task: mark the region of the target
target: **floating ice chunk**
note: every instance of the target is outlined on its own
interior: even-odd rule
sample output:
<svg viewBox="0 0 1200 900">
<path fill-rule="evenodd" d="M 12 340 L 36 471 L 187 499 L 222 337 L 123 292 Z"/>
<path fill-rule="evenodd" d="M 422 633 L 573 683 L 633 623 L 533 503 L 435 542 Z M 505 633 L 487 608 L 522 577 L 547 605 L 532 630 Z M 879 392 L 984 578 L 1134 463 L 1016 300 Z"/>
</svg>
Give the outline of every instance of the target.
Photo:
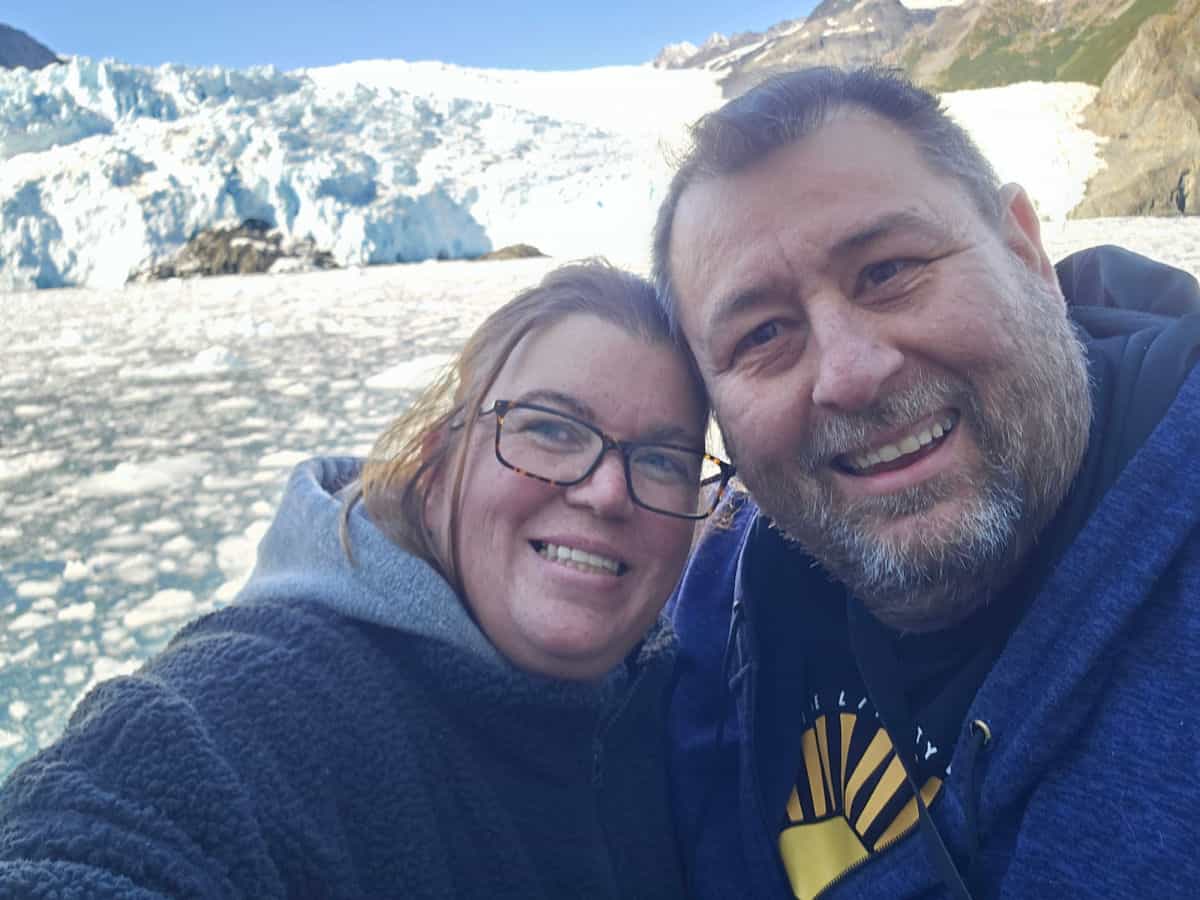
<svg viewBox="0 0 1200 900">
<path fill-rule="evenodd" d="M 135 463 L 131 462 L 121 463 L 110 471 L 91 476 L 75 484 L 72 489 L 76 494 L 86 497 L 107 497 L 130 496 L 167 491 L 186 483 L 208 470 L 209 460 L 207 454 L 188 454 L 183 456 Z"/>
<path fill-rule="evenodd" d="M 27 419 L 31 419 L 42 418 L 51 414 L 54 412 L 54 408 L 50 406 L 31 404 L 18 404 L 13 408 L 13 412 L 18 418 Z"/>
<path fill-rule="evenodd" d="M 171 555 L 185 555 L 190 553 L 194 550 L 195 546 L 194 542 L 185 535 L 180 534 L 167 541 L 159 548 L 163 553 Z"/>
<path fill-rule="evenodd" d="M 126 628 L 141 628 L 151 625 L 178 620 L 190 616 L 196 611 L 197 605 L 195 596 L 192 592 L 178 589 L 167 589 L 158 592 L 123 616 L 122 623 Z"/>
<path fill-rule="evenodd" d="M 20 721 L 26 718 L 30 711 L 29 705 L 23 701 L 19 700 L 14 700 L 9 704 L 8 711 L 9 717 L 15 721 Z"/>
<path fill-rule="evenodd" d="M 452 362 L 453 356 L 444 353 L 421 356 L 393 366 L 366 379 L 365 383 L 366 387 L 376 390 L 421 389 L 443 373 L 447 365 Z"/>
<path fill-rule="evenodd" d="M 36 612 L 28 612 L 11 620 L 8 626 L 8 631 L 19 632 L 27 632 L 37 630 L 52 624 L 54 620 L 44 614 Z M 16 660 L 15 655 L 12 659 Z"/>
<path fill-rule="evenodd" d="M 252 523 L 243 534 L 226 538 L 219 542 L 217 548 L 217 563 L 222 572 L 230 579 L 235 579 L 249 573 L 255 564 L 257 547 L 263 536 L 269 527 L 270 522 L 263 520 Z"/>
<path fill-rule="evenodd" d="M 138 534 L 115 534 L 96 542 L 97 547 L 106 550 L 125 551 L 146 548 L 151 544 L 151 538 Z"/>
<path fill-rule="evenodd" d="M 32 580 L 20 582 L 17 586 L 16 591 L 18 597 L 27 598 L 44 598 L 56 596 L 61 586 L 61 580 L 55 579 L 53 580 Z"/>
<path fill-rule="evenodd" d="M 94 620 L 96 612 L 96 607 L 94 602 L 89 601 L 64 607 L 58 611 L 56 617 L 59 622 L 70 622 L 74 621 L 81 622 Z"/>
<path fill-rule="evenodd" d="M 219 412 L 238 412 L 252 409 L 257 405 L 257 401 L 244 397 L 231 397 L 215 402 L 209 409 Z"/>
<path fill-rule="evenodd" d="M 94 354 L 63 354 L 55 359 L 54 363 L 57 368 L 70 372 L 101 372 L 121 367 L 124 361 L 117 357 Z"/>
<path fill-rule="evenodd" d="M 154 557 L 148 554 L 138 554 L 121 561 L 115 568 L 113 574 L 118 580 L 131 585 L 147 585 L 153 583 L 157 577 L 156 561 Z"/>
<path fill-rule="evenodd" d="M 278 451 L 264 455 L 259 461 L 260 468 L 291 468 L 303 461 L 312 457 L 312 453 L 293 451 Z"/>
<path fill-rule="evenodd" d="M 23 648 L 9 657 L 8 661 L 10 664 L 19 665 L 27 662 L 31 660 L 38 654 L 41 649 L 39 642 L 35 638 Z M 9 625 L 11 631 L 16 623 L 14 622 Z"/>
<path fill-rule="evenodd" d="M 0 483 L 19 481 L 40 473 L 51 471 L 62 465 L 65 460 L 65 455 L 56 451 L 42 451 L 6 458 L 0 457 Z"/>
<path fill-rule="evenodd" d="M 168 518 L 159 518 L 144 525 L 139 529 L 144 533 L 162 537 L 176 534 L 182 531 L 182 526 L 177 520 Z"/>
<path fill-rule="evenodd" d="M 330 430 L 331 424 L 328 418 L 310 413 L 301 417 L 293 426 L 296 430 L 307 431 L 323 432 Z"/>
<path fill-rule="evenodd" d="M 245 362 L 233 352 L 222 346 L 212 346 L 198 353 L 188 361 L 179 363 L 145 367 L 123 367 L 119 374 L 122 379 L 134 381 L 164 381 L 204 377 L 229 371 L 245 368 Z"/>
<path fill-rule="evenodd" d="M 0 729 L 0 750 L 5 750 L 13 748 L 24 743 L 25 738 L 21 735 L 11 731 Z"/>
<path fill-rule="evenodd" d="M 84 580 L 91 576 L 91 568 L 87 563 L 76 560 L 70 560 L 65 565 L 62 575 L 63 580 L 67 582 L 74 582 Z"/>
<path fill-rule="evenodd" d="M 71 686 L 83 683 L 87 677 L 87 672 L 85 668 L 80 666 L 68 666 L 63 669 L 61 683 L 65 685 Z"/>
</svg>

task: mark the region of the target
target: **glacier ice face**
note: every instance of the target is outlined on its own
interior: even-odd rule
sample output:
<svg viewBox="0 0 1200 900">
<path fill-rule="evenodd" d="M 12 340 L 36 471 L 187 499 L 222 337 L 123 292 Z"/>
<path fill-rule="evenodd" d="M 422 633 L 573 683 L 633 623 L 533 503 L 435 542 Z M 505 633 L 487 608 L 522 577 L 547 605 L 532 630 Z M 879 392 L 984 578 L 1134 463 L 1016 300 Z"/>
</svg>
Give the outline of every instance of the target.
<svg viewBox="0 0 1200 900">
<path fill-rule="evenodd" d="M 645 235 L 665 173 L 650 112 L 627 128 L 617 125 L 630 98 L 647 93 L 644 72 L 572 73 L 506 73 L 394 61 L 285 73 L 269 68 L 230 70 L 165 65 L 155 69 L 81 58 L 41 70 L 0 72 L 0 291 L 78 285 L 109 288 L 175 254 L 198 230 L 257 218 L 281 230 L 285 241 L 309 239 L 344 266 L 476 256 L 502 244 L 528 241 L 557 256 L 596 253 L 598 232 Z M 678 122 L 698 114 L 720 98 L 714 81 L 667 72 L 674 95 Z M 660 90 L 664 106 L 672 92 Z"/>
</svg>

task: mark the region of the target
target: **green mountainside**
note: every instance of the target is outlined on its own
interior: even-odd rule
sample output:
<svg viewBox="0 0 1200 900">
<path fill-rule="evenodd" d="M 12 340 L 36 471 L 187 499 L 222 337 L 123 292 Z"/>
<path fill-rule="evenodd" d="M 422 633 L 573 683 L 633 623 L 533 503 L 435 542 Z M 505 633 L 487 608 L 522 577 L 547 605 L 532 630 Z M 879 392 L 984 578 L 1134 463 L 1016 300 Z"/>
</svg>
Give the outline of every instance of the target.
<svg viewBox="0 0 1200 900">
<path fill-rule="evenodd" d="M 936 86 L 943 91 L 996 86 L 1023 81 L 1079 81 L 1099 85 L 1136 34 L 1139 27 L 1150 16 L 1171 11 L 1177 0 L 1135 0 L 1122 13 L 1107 21 L 1088 18 L 1051 25 L 1053 11 L 1050 5 L 1033 2 L 993 5 L 964 42 L 960 54 L 937 80 Z"/>
</svg>

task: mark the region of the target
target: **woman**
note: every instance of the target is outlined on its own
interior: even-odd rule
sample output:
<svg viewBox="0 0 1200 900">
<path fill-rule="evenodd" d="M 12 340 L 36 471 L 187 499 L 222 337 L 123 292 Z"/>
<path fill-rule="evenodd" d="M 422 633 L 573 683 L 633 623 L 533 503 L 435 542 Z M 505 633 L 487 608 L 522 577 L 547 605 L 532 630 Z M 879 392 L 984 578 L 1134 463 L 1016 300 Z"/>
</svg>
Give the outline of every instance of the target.
<svg viewBox="0 0 1200 900">
<path fill-rule="evenodd" d="M 656 618 L 685 561 L 695 520 L 709 513 L 733 469 L 702 452 L 708 407 L 698 375 L 671 336 L 646 282 L 597 263 L 559 269 L 491 316 L 468 342 L 454 369 L 382 438 L 365 467 L 350 459 L 314 460 L 294 472 L 277 518 L 260 547 L 257 569 L 235 605 L 191 624 L 140 673 L 100 685 L 79 707 L 62 739 L 16 771 L 0 796 L 0 897 L 671 897 L 683 893 L 667 809 L 661 706 L 673 659 L 673 639 Z M 716 490 L 699 490 L 711 471 Z"/>
</svg>

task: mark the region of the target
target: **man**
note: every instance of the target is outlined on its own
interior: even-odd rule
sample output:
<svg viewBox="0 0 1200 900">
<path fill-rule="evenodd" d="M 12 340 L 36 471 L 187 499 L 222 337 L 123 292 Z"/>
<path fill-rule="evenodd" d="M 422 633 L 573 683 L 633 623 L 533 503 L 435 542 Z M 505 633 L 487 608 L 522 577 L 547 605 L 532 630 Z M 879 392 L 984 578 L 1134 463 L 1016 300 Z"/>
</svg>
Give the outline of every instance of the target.
<svg viewBox="0 0 1200 900">
<path fill-rule="evenodd" d="M 662 209 L 655 234 L 655 268 L 661 296 L 695 352 L 729 450 L 751 495 L 727 506 L 724 525 L 705 532 L 673 604 L 683 655 L 671 717 L 677 824 L 691 884 L 700 897 L 1192 897 L 1200 880 L 1200 752 L 1195 695 L 1200 667 L 1200 379 L 1189 374 L 1200 348 L 1196 279 L 1113 247 L 1089 251 L 1053 267 L 1042 245 L 1035 207 L 1020 187 L 1004 184 L 936 99 L 887 71 L 814 69 L 777 77 L 700 121 Z"/>
</svg>

